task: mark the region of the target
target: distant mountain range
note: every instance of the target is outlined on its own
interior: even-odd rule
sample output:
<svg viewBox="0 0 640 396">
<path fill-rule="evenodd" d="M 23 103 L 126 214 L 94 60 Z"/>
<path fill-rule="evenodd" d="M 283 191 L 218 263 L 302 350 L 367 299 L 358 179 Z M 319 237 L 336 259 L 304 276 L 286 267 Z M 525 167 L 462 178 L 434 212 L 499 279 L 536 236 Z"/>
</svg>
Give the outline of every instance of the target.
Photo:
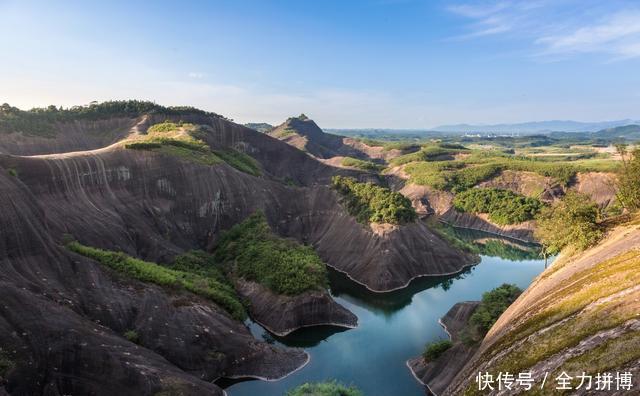
<svg viewBox="0 0 640 396">
<path fill-rule="evenodd" d="M 567 120 L 557 120 L 517 123 L 512 124 L 474 125 L 466 124 L 442 125 L 431 129 L 435 131 L 447 132 L 470 133 L 476 132 L 483 133 L 526 133 L 561 132 L 593 132 L 627 125 L 640 123 L 640 121 L 628 119 L 622 120 L 595 122 L 582 122 Z"/>
</svg>

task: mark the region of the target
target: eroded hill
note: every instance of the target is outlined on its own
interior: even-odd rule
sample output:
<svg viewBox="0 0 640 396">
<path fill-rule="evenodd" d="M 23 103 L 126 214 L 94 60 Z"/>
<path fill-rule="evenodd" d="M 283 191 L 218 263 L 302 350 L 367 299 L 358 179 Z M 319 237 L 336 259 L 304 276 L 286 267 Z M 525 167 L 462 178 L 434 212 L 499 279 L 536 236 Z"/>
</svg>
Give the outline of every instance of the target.
<svg viewBox="0 0 640 396">
<path fill-rule="evenodd" d="M 378 227 L 358 222 L 343 206 L 340 198 L 328 183 L 335 174 L 368 179 L 362 172 L 328 166 L 287 144 L 214 115 L 186 109 L 166 111 L 156 108 L 77 117 L 49 115 L 34 120 L 39 129 L 27 132 L 28 124 L 0 132 L 0 231 L 0 284 L 0 341 L 3 363 L 0 383 L 11 394 L 155 393 L 166 390 L 187 394 L 221 394 L 222 390 L 211 382 L 221 377 L 276 379 L 306 364 L 307 356 L 303 350 L 278 348 L 254 339 L 245 326 L 217 304 L 207 286 L 209 273 L 193 268 L 165 271 L 178 255 L 196 249 L 214 252 L 223 232 L 260 210 L 275 236 L 311 246 L 322 261 L 372 290 L 383 291 L 404 287 L 415 277 L 455 273 L 474 262 L 474 256 L 457 250 L 419 221 L 404 225 Z M 315 322 L 354 326 L 353 320 L 321 289 L 308 297 L 331 309 L 310 309 L 300 297 L 301 309 L 253 284 L 234 279 L 232 270 L 228 282 L 255 305 L 249 312 L 264 321 L 274 320 L 274 332 L 286 331 Z M 277 323 L 262 306 L 281 304 L 302 315 L 299 323 Z M 106 252 L 105 261 L 68 248 L 68 238 L 74 238 L 80 245 Z M 120 264 L 139 259 L 136 276 L 118 270 Z"/>
</svg>

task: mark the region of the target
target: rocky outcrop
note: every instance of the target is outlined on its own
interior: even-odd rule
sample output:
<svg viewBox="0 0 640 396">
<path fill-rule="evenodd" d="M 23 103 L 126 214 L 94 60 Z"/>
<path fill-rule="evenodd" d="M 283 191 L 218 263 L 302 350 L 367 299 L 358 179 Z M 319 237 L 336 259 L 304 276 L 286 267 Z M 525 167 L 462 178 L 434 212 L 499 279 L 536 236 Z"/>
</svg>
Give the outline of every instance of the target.
<svg viewBox="0 0 640 396">
<path fill-rule="evenodd" d="M 340 206 L 337 196 L 326 184 L 337 171 L 358 177 L 360 172 L 335 169 L 273 138 L 217 117 L 190 119 L 182 115 L 182 120 L 208 124 L 206 140 L 213 149 L 234 148 L 258 160 L 263 173 L 259 178 L 242 172 L 224 163 L 208 167 L 181 157 L 150 151 L 126 149 L 117 144 L 99 150 L 66 152 L 78 148 L 64 136 L 65 127 L 53 140 L 58 142 L 41 148 L 39 157 L 0 154 L 0 344 L 15 352 L 16 368 L 8 375 L 6 389 L 12 394 L 42 394 L 47 386 L 62 394 L 100 394 L 133 393 L 146 395 L 173 389 L 188 394 L 221 394 L 212 381 L 220 377 L 277 379 L 307 363 L 308 357 L 302 350 L 277 348 L 255 340 L 243 324 L 233 320 L 214 304 L 185 292 L 171 291 L 122 277 L 91 260 L 72 253 L 62 247 L 65 233 L 74 236 L 82 244 L 126 253 L 152 262 L 167 263 L 177 254 L 193 248 L 213 248 L 220 234 L 257 210 L 263 210 L 272 228 L 279 234 L 314 246 L 324 261 L 374 290 L 383 291 L 403 287 L 415 277 L 458 272 L 475 259 L 450 247 L 420 222 L 380 235 L 356 221 Z M 325 300 L 324 305 L 280 301 L 283 307 L 295 312 L 325 307 L 314 315 L 350 323 L 353 318 Z M 150 124 L 166 119 L 156 115 L 126 123 L 116 134 L 142 133 Z M 123 334 L 134 330 L 138 344 L 128 341 Z M 275 325 L 287 330 L 290 322 L 286 320 Z M 59 147 L 64 153 L 45 154 Z M 117 387 L 126 382 L 126 390 Z"/>
<path fill-rule="evenodd" d="M 250 314 L 253 319 L 274 334 L 284 336 L 300 328 L 321 325 L 327 325 L 348 328 L 356 328 L 358 321 L 357 317 L 351 312 L 334 301 L 326 291 L 308 291 L 300 295 L 292 296 L 280 295 L 257 283 L 239 279 L 236 283 L 239 294 L 248 301 Z"/>
<path fill-rule="evenodd" d="M 534 221 L 529 221 L 512 225 L 498 225 L 491 222 L 486 214 L 481 214 L 463 213 L 456 211 L 453 207 L 453 200 L 454 196 L 451 192 L 437 190 L 427 186 L 421 186 L 409 184 L 399 191 L 410 199 L 414 207 L 420 216 L 436 215 L 439 220 L 452 226 L 485 232 L 521 241 L 529 243 L 535 242 L 533 234 L 535 226 Z"/>
<path fill-rule="evenodd" d="M 553 178 L 540 175 L 534 172 L 520 171 L 503 170 L 496 176 L 486 181 L 480 183 L 477 187 L 495 188 L 509 190 L 521 195 L 538 198 L 546 202 L 550 202 L 565 194 L 563 187 L 556 182 Z"/>
<path fill-rule="evenodd" d="M 407 361 L 407 366 L 417 380 L 428 388 L 431 393 L 438 395 L 444 390 L 477 349 L 478 345 L 468 345 L 461 341 L 461 335 L 464 330 L 469 327 L 468 323 L 471 316 L 480 303 L 476 301 L 456 303 L 439 322 L 449 335 L 453 345 L 434 361 L 426 361 L 424 357 L 420 356 Z"/>
<path fill-rule="evenodd" d="M 188 394 L 222 394 L 221 390 L 210 382 L 221 376 L 252 376 L 276 379 L 304 364 L 308 358 L 302 350 L 279 349 L 255 340 L 242 324 L 231 319 L 217 306 L 187 293 L 169 293 L 161 288 L 116 276 L 93 261 L 74 254 L 61 247 L 55 239 L 70 231 L 82 237 L 82 231 L 75 222 L 83 215 L 76 210 L 92 202 L 85 197 L 83 203 L 76 197 L 42 204 L 21 180 L 8 174 L 4 168 L 0 172 L 0 228 L 2 232 L 0 243 L 0 345 L 17 365 L 7 376 L 6 390 L 12 394 L 112 394 L 117 392 L 150 395 L 162 391 L 176 390 Z M 97 228 L 97 233 L 110 226 L 93 216 L 105 216 L 96 209 L 85 213 L 84 229 Z M 112 232 L 102 234 L 106 239 L 126 241 L 128 236 L 126 232 L 116 238 L 115 233 L 122 232 L 117 226 Z M 126 331 L 135 331 L 137 344 L 122 337 Z M 69 201 L 76 203 L 77 207 L 54 204 Z"/>
<path fill-rule="evenodd" d="M 611 173 L 595 172 L 583 172 L 577 174 L 574 182 L 570 188 L 576 191 L 587 195 L 601 207 L 607 207 L 616 199 L 616 175 Z"/>
<path fill-rule="evenodd" d="M 555 378 L 563 371 L 574 378 L 573 389 L 579 384 L 574 379 L 584 371 L 594 373 L 638 372 L 640 368 L 640 349 L 638 345 L 640 335 L 640 321 L 636 315 L 640 310 L 640 232 L 636 221 L 614 228 L 601 243 L 586 251 L 572 255 L 564 254 L 534 280 L 532 284 L 501 316 L 485 337 L 479 349 L 448 386 L 442 395 L 479 394 L 475 378 L 478 372 L 496 374 L 500 371 L 514 373 L 530 371 L 535 380 L 534 385 L 539 388 L 546 372 L 552 382 L 540 394 L 553 394 L 555 390 Z M 514 389 L 490 394 L 516 394 L 523 389 Z M 633 394 L 628 391 L 614 389 L 606 394 Z M 632 390 L 640 386 L 640 378 L 633 376 Z M 582 389 L 576 394 L 584 394 Z"/>
</svg>

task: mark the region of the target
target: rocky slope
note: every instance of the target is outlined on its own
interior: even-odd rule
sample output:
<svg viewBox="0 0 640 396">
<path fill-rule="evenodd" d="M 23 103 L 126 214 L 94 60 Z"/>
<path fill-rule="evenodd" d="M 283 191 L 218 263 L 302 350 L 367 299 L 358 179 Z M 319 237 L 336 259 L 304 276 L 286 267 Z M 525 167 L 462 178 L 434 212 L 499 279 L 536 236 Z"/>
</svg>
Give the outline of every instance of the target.
<svg viewBox="0 0 640 396">
<path fill-rule="evenodd" d="M 496 375 L 500 372 L 516 373 L 530 371 L 537 386 L 540 387 L 546 372 L 549 376 L 549 383 L 538 394 L 554 394 L 557 376 L 564 371 L 572 377 L 572 388 L 578 387 L 576 376 L 585 372 L 595 377 L 597 373 L 631 372 L 633 376 L 633 390 L 640 386 L 640 292 L 640 229 L 637 221 L 616 227 L 598 246 L 578 254 L 562 255 L 551 267 L 544 271 L 501 317 L 488 333 L 478 351 L 453 380 L 442 394 L 447 395 L 476 394 L 519 394 L 523 389 L 483 392 L 478 392 L 474 378 L 480 370 Z M 605 394 L 633 394 L 634 391 L 615 391 L 615 381 L 613 389 Z M 583 388 L 575 394 L 586 394 Z"/>
<path fill-rule="evenodd" d="M 586 172 L 578 173 L 574 181 L 567 187 L 561 186 L 550 178 L 531 172 L 505 170 L 496 176 L 479 184 L 478 187 L 496 188 L 509 190 L 527 196 L 537 197 L 548 204 L 560 198 L 569 190 L 574 190 L 587 195 L 595 202 L 603 208 L 608 206 L 615 201 L 615 174 L 600 172 Z M 536 242 L 533 233 L 536 224 L 532 221 L 509 225 L 499 225 L 490 221 L 486 215 L 480 214 L 460 213 L 455 210 L 452 203 L 454 195 L 450 192 L 437 190 L 430 187 L 411 184 L 406 184 L 400 189 L 401 193 L 411 199 L 414 206 L 420 215 L 424 216 L 435 215 L 441 220 L 453 226 L 486 232 L 526 242 Z M 405 180 L 409 176 L 404 174 L 401 169 L 394 169 L 391 174 Z"/>
<path fill-rule="evenodd" d="M 427 361 L 421 356 L 407 360 L 407 366 L 417 380 L 428 388 L 430 392 L 438 395 L 444 390 L 457 374 L 473 355 L 477 349 L 477 345 L 466 345 L 461 339 L 462 332 L 468 325 L 469 319 L 479 304 L 477 301 L 469 301 L 455 304 L 440 321 L 440 323 L 448 333 L 453 344 L 453 346 L 444 352 L 436 360 L 431 362 Z"/>
<path fill-rule="evenodd" d="M 533 232 L 534 230 L 534 223 L 530 221 L 512 225 L 498 225 L 490 221 L 487 215 L 483 214 L 461 213 L 457 211 L 453 208 L 453 200 L 454 196 L 451 192 L 437 190 L 427 186 L 420 186 L 412 184 L 408 184 L 399 191 L 411 200 L 418 213 L 424 216 L 435 215 L 439 220 L 451 225 L 457 227 L 486 232 L 505 237 L 525 242 L 534 242 Z"/>
<path fill-rule="evenodd" d="M 295 297 L 276 294 L 258 283 L 240 280 L 238 286 L 238 294 L 249 301 L 249 310 L 252 318 L 273 333 L 279 336 L 284 336 L 303 327 L 322 325 L 329 325 L 348 328 L 356 328 L 358 321 L 357 317 L 352 313 L 334 301 L 326 292 L 314 291 L 307 292 Z"/>
<path fill-rule="evenodd" d="M 473 262 L 473 258 L 450 247 L 420 222 L 381 233 L 356 222 L 341 206 L 335 193 L 325 185 L 336 172 L 359 177 L 361 173 L 329 167 L 289 145 L 221 118 L 199 115 L 178 117 L 182 120 L 207 125 L 205 140 L 212 149 L 236 149 L 258 161 L 261 177 L 244 173 L 227 164 L 205 165 L 177 156 L 146 150 L 129 150 L 118 144 L 100 148 L 123 136 L 143 133 L 148 126 L 172 117 L 156 114 L 117 122 L 110 138 L 88 132 L 80 143 L 66 135 L 66 130 L 104 128 L 108 121 L 84 121 L 61 125 L 55 137 L 20 136 L 20 144 L 15 144 L 16 134 L 0 134 L 0 142 L 6 154 L 0 155 L 0 302 L 0 343 L 12 366 L 0 382 L 10 394 L 107 394 L 122 393 L 153 394 L 164 390 L 189 394 L 221 394 L 221 390 L 210 382 L 220 377 L 279 378 L 306 363 L 307 355 L 301 350 L 275 348 L 252 338 L 247 329 L 212 303 L 185 292 L 172 291 L 126 278 L 62 247 L 65 233 L 73 236 L 84 245 L 123 252 L 152 262 L 167 263 L 176 255 L 192 248 L 213 249 L 221 232 L 261 209 L 275 232 L 313 246 L 324 261 L 375 291 L 384 291 L 402 287 L 415 277 L 456 272 Z M 339 321 L 351 326 L 355 317 L 329 302 L 326 294 L 305 297 L 295 303 L 263 293 L 253 300 L 286 308 L 293 316 L 281 322 L 274 320 L 273 330 L 282 332 L 314 322 Z M 135 331 L 137 344 L 122 336 L 131 330 Z M 265 305 L 256 304 L 254 314 L 261 317 Z"/>
<path fill-rule="evenodd" d="M 319 159 L 329 160 L 333 158 L 337 161 L 341 161 L 343 157 L 349 157 L 380 162 L 402 155 L 402 151 L 397 149 L 385 150 L 384 147 L 370 146 L 359 140 L 326 133 L 312 120 L 303 115 L 302 116 L 289 118 L 282 124 L 272 129 L 268 134 L 273 137 L 283 141 Z"/>
</svg>

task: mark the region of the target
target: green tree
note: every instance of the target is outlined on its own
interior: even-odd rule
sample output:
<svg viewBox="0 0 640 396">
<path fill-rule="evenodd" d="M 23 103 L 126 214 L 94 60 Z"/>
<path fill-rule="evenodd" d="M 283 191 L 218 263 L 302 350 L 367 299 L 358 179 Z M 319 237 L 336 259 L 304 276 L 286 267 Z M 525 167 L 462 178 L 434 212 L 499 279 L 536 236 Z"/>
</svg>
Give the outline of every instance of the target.
<svg viewBox="0 0 640 396">
<path fill-rule="evenodd" d="M 633 211 L 640 209 L 640 148 L 636 148 L 631 152 L 630 157 L 625 145 L 617 145 L 616 148 L 622 159 L 622 166 L 618 174 L 617 193 L 617 198 L 624 208 Z"/>
<path fill-rule="evenodd" d="M 523 292 L 516 285 L 510 284 L 504 284 L 483 294 L 481 302 L 470 318 L 470 323 L 478 327 L 482 333 L 486 333 L 493 325 L 502 314 L 518 297 Z"/>
<path fill-rule="evenodd" d="M 579 250 L 583 250 L 593 245 L 601 238 L 603 233 L 598 223 L 599 217 L 599 210 L 596 204 L 585 194 L 569 191 L 562 200 L 555 203 L 551 206 L 543 209 L 537 219 L 538 223 L 535 235 L 542 244 L 546 254 L 556 254 L 566 247 L 571 246 Z"/>
<path fill-rule="evenodd" d="M 449 340 L 442 340 L 440 341 L 432 342 L 426 345 L 423 354 L 424 359 L 427 361 L 431 361 L 435 360 L 440 356 L 447 350 L 453 346 L 452 342 Z"/>
</svg>

